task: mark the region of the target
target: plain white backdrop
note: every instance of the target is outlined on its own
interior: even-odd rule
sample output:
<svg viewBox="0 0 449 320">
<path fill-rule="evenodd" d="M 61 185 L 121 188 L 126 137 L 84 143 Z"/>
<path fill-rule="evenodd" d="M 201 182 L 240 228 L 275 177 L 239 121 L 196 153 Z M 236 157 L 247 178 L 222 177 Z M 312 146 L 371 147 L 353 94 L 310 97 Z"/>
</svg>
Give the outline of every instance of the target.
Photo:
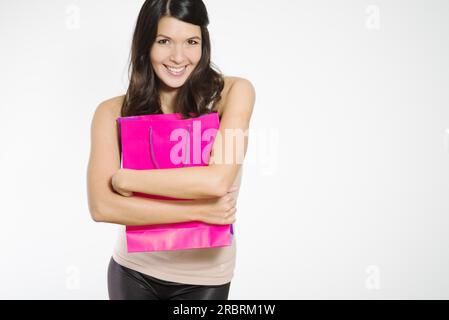
<svg viewBox="0 0 449 320">
<path fill-rule="evenodd" d="M 245 77 L 253 83 L 257 94 L 237 211 L 237 263 L 229 299 L 449 299 L 449 5 L 448 1 L 350 0 L 279 1 L 257 0 L 207 0 L 212 42 L 212 61 L 227 75 Z M 0 169 L 0 224 L 0 299 L 107 299 L 107 267 L 116 237 L 117 225 L 93 222 L 88 211 L 86 192 L 86 172 L 90 146 L 90 126 L 94 110 L 101 101 L 126 93 L 128 56 L 133 29 L 143 0 L 72 0 L 0 0 Z"/>
</svg>

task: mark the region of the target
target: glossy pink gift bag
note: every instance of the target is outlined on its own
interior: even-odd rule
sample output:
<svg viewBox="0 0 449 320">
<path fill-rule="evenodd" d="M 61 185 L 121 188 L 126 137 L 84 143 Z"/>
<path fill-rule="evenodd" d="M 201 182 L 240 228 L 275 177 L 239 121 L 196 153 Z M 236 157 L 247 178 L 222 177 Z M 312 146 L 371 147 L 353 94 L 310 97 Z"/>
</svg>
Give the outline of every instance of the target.
<svg viewBox="0 0 449 320">
<path fill-rule="evenodd" d="M 182 119 L 182 114 L 158 114 L 124 117 L 117 118 L 117 123 L 120 135 L 121 158 L 121 167 L 126 169 L 143 170 L 174 168 L 179 168 L 191 166 L 208 166 L 213 143 L 219 127 L 219 117 L 217 111 L 194 118 Z M 126 226 L 127 252 L 143 252 L 177 250 L 226 246 L 231 245 L 233 233 L 232 225 L 216 225 L 195 221 L 178 223 L 137 226 Z M 163 199 L 183 201 L 183 199 L 134 192 L 134 196 L 156 199 Z"/>
</svg>

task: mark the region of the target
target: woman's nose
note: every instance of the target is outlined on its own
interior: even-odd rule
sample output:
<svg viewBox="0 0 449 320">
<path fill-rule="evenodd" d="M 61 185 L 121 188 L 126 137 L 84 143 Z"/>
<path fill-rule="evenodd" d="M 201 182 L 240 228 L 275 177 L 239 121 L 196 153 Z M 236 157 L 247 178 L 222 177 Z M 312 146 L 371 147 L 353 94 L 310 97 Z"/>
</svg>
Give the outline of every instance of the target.
<svg viewBox="0 0 449 320">
<path fill-rule="evenodd" d="M 182 46 L 174 46 L 174 48 L 171 55 L 170 60 L 178 64 L 183 62 L 184 60 L 184 54 Z"/>
</svg>

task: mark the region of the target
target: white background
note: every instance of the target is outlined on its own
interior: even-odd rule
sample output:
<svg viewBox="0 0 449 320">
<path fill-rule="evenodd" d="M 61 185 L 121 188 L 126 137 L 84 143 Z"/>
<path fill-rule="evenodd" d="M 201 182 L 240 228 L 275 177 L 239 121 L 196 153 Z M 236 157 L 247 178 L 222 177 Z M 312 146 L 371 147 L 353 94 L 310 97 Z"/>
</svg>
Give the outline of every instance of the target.
<svg viewBox="0 0 449 320">
<path fill-rule="evenodd" d="M 257 99 L 251 125 L 250 140 L 239 198 L 236 227 L 238 234 L 237 264 L 229 299 L 449 299 L 449 58 L 449 5 L 447 1 L 349 0 L 279 1 L 257 0 L 208 0 L 213 61 L 225 74 L 249 79 L 256 87 Z M 86 192 L 86 173 L 90 144 L 90 126 L 93 113 L 99 102 L 125 93 L 127 86 L 127 65 L 133 28 L 143 1 L 97 0 L 93 1 L 29 0 L 0 0 L 0 142 L 0 218 L 0 299 L 107 299 L 107 267 L 116 235 L 116 225 L 93 222 L 88 211 Z"/>
</svg>

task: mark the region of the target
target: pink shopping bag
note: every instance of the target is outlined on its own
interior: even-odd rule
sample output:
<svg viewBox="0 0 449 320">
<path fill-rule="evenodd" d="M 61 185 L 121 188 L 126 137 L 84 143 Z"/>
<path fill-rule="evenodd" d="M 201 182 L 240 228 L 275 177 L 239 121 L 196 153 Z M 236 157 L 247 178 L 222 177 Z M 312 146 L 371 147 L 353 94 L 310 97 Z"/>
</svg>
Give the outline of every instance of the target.
<svg viewBox="0 0 449 320">
<path fill-rule="evenodd" d="M 179 168 L 191 166 L 204 166 L 208 165 L 214 140 L 219 127 L 219 117 L 217 111 L 194 118 L 182 119 L 182 114 L 158 114 L 124 117 L 117 118 L 117 123 L 120 135 L 121 157 L 121 167 L 126 169 L 143 170 L 174 168 Z M 136 226 L 126 226 L 127 252 L 142 252 L 180 250 L 226 246 L 231 245 L 233 233 L 232 225 L 215 225 L 196 221 L 178 223 Z M 186 200 L 169 197 L 135 192 L 134 196 L 157 199 Z"/>
</svg>

